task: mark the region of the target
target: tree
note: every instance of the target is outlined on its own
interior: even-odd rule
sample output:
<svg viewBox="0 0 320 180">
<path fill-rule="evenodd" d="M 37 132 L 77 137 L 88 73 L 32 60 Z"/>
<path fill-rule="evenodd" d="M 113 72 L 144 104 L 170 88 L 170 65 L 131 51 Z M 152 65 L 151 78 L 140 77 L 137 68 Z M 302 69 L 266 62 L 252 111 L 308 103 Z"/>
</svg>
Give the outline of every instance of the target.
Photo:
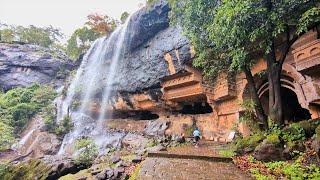
<svg viewBox="0 0 320 180">
<path fill-rule="evenodd" d="M 77 59 L 81 54 L 86 52 L 89 48 L 92 42 L 98 38 L 101 37 L 101 34 L 92 30 L 85 26 L 85 27 L 77 29 L 75 31 L 67 42 L 67 46 L 66 51 L 69 57 L 73 59 Z"/>
<path fill-rule="evenodd" d="M 59 44 L 59 39 L 63 37 L 63 35 L 60 31 L 60 30 L 51 26 L 45 27 L 38 27 L 31 25 L 28 27 L 8 25 L 2 24 L 0 27 L 1 41 L 6 42 L 10 42 L 17 41 L 26 43 L 33 44 L 45 47 L 50 48 Z"/>
<path fill-rule="evenodd" d="M 87 21 L 85 24 L 87 25 L 94 31 L 101 34 L 102 35 L 108 35 L 116 28 L 117 24 L 117 23 L 115 20 L 110 17 L 106 15 L 92 14 L 91 14 L 87 16 Z"/>
<path fill-rule="evenodd" d="M 127 12 L 123 12 L 121 15 L 120 19 L 122 24 L 124 24 L 129 16 L 130 14 Z"/>
<path fill-rule="evenodd" d="M 170 4 L 172 8 L 171 19 L 182 26 L 195 47 L 198 57 L 195 62 L 195 65 L 203 68 L 206 76 L 211 76 L 225 68 L 232 70 L 240 70 L 244 72 L 248 81 L 252 97 L 256 104 L 255 109 L 257 115 L 260 121 L 267 127 L 266 115 L 263 109 L 255 88 L 255 83 L 250 70 L 251 66 L 255 63 L 258 57 L 263 57 L 267 62 L 267 70 L 269 86 L 269 117 L 279 125 L 283 125 L 283 121 L 280 82 L 282 66 L 293 43 L 307 30 L 319 21 L 319 6 L 310 0 L 287 0 L 283 1 L 263 0 L 224 0 L 220 1 L 204 0 L 185 0 L 181 1 L 175 0 L 170 0 Z M 280 57 L 277 56 L 276 52 L 280 52 Z M 224 64 L 221 68 L 220 64 Z"/>
<path fill-rule="evenodd" d="M 6 28 L 1 30 L 0 31 L 0 41 L 7 42 L 13 42 L 15 39 L 14 31 L 12 29 Z"/>
<path fill-rule="evenodd" d="M 80 55 L 84 53 L 88 50 L 91 45 L 92 42 L 98 38 L 104 36 L 109 36 L 114 29 L 115 29 L 118 24 L 119 23 L 115 20 L 106 15 L 92 14 L 91 14 L 87 16 L 88 19 L 84 26 L 84 27 L 76 29 L 73 33 L 69 40 L 67 42 L 66 52 L 71 59 L 78 59 Z"/>
</svg>

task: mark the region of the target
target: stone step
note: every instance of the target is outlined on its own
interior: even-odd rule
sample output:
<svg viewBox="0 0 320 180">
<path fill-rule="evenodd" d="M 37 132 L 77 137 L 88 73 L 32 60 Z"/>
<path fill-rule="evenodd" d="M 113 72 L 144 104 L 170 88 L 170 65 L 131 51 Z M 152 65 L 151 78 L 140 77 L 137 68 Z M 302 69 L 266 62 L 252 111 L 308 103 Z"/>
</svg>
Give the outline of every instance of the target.
<svg viewBox="0 0 320 180">
<path fill-rule="evenodd" d="M 156 152 L 148 153 L 147 157 L 167 158 L 180 159 L 186 159 L 203 160 L 213 162 L 231 162 L 233 161 L 232 158 L 225 157 L 211 156 L 192 155 L 175 154 L 171 153 Z"/>
</svg>

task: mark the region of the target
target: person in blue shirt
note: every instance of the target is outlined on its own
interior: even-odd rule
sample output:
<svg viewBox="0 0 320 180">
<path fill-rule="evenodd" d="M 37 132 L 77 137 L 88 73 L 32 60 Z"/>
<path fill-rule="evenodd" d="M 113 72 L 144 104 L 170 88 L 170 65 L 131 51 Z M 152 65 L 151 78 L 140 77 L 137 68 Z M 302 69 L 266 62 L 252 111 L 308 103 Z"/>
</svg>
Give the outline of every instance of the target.
<svg viewBox="0 0 320 180">
<path fill-rule="evenodd" d="M 195 146 L 198 147 L 198 143 L 200 139 L 201 134 L 198 128 L 197 128 L 193 131 L 193 135 L 195 140 Z"/>
</svg>

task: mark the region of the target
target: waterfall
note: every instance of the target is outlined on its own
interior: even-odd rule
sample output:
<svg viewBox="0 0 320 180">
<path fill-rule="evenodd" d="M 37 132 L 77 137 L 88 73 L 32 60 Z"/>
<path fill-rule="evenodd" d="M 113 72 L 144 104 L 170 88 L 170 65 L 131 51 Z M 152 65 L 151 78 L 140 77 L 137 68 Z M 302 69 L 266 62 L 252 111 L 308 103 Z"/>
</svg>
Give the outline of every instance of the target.
<svg viewBox="0 0 320 180">
<path fill-rule="evenodd" d="M 98 146 L 101 153 L 103 150 L 105 145 L 115 138 L 112 137 L 121 135 L 120 133 L 116 134 L 115 133 L 111 134 L 105 131 L 103 123 L 106 117 L 110 116 L 107 111 L 109 99 L 110 99 L 119 62 L 123 56 L 126 50 L 125 46 L 127 38 L 127 32 L 131 16 L 127 19 L 126 23 L 116 29 L 108 38 L 104 37 L 97 39 L 92 45 L 85 55 L 81 64 L 73 80 L 70 85 L 65 99 L 58 105 L 57 122 L 59 122 L 66 116 L 70 116 L 73 122 L 74 126 L 71 132 L 68 133 L 64 138 L 58 154 L 59 155 L 66 153 L 66 146 L 75 142 L 75 140 L 84 136 L 92 138 Z M 94 101 L 97 94 L 101 94 L 99 117 L 96 119 L 92 118 L 89 109 Z M 79 106 L 75 108 L 73 107 L 76 101 L 79 101 Z"/>
</svg>

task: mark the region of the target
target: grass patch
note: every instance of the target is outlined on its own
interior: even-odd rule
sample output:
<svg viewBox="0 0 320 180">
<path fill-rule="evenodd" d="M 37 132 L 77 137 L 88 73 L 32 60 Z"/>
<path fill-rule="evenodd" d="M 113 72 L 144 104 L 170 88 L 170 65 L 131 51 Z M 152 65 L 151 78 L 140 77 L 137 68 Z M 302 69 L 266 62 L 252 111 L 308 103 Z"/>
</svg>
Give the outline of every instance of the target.
<svg viewBox="0 0 320 180">
<path fill-rule="evenodd" d="M 129 180 L 137 180 L 137 178 L 141 169 L 142 163 L 141 163 L 137 165 L 134 170 L 132 174 L 130 175 Z"/>
<path fill-rule="evenodd" d="M 220 150 L 219 152 L 218 150 L 218 154 L 222 157 L 231 158 L 235 156 L 236 155 L 234 151 L 232 150 Z"/>
</svg>

